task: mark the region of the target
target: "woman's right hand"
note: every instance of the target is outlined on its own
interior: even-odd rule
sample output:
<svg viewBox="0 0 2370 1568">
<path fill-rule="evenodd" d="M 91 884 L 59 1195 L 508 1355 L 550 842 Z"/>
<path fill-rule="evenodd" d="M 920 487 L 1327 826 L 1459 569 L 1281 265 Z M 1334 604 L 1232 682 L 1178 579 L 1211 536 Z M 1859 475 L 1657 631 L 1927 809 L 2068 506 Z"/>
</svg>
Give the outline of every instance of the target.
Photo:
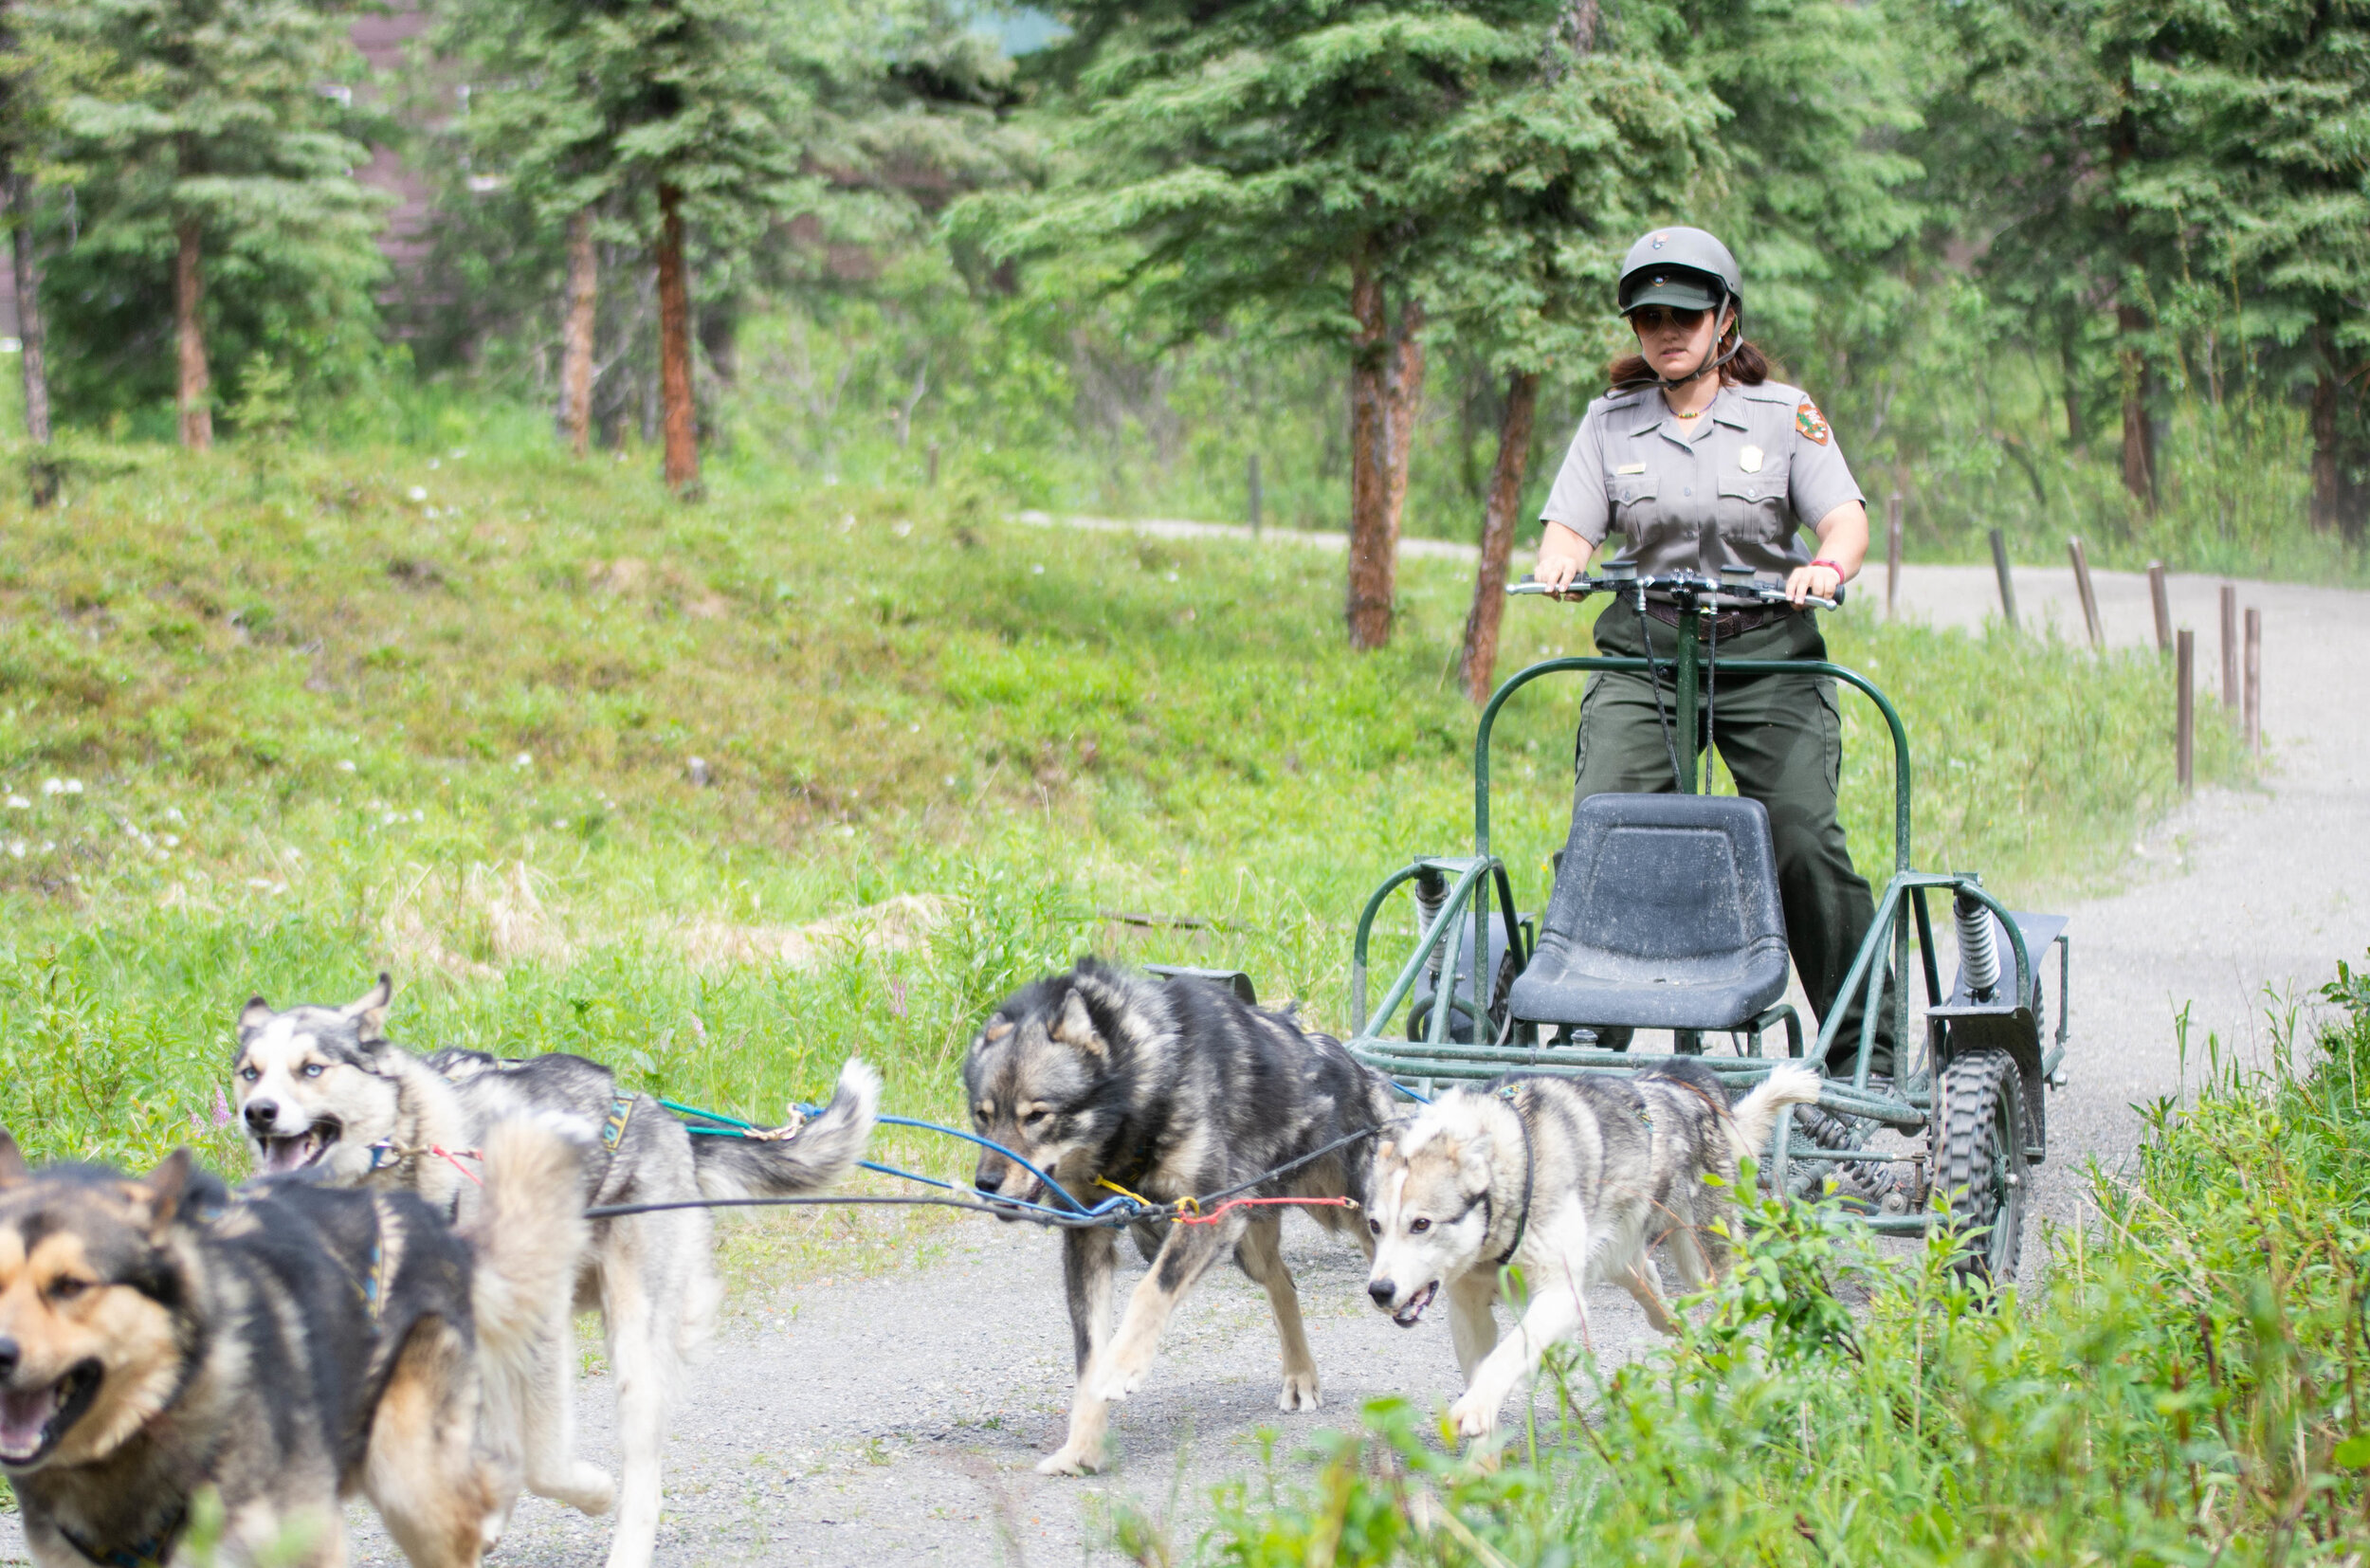
<svg viewBox="0 0 2370 1568">
<path fill-rule="evenodd" d="M 1532 573 L 1533 580 L 1560 592 L 1584 573 L 1594 551 L 1590 543 L 1575 531 L 1560 523 L 1547 520 L 1543 527 L 1540 552 Z"/>
</svg>

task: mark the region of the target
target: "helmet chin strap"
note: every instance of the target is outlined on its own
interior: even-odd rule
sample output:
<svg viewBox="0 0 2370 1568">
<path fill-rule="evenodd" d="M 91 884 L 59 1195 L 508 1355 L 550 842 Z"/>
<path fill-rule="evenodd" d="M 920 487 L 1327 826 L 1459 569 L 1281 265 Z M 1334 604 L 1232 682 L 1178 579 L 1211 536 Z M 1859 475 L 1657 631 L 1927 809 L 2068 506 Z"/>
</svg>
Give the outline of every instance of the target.
<svg viewBox="0 0 2370 1568">
<path fill-rule="evenodd" d="M 1733 360 L 1743 345 L 1740 310 L 1728 320 L 1735 338 L 1726 351 L 1714 357 L 1707 353 L 1704 362 L 1686 375 L 1673 380 L 1655 372 L 1655 379 L 1660 389 L 1666 392 L 1675 392 L 1690 385 L 1707 374 L 1716 374 Z M 1730 309 L 1733 296 L 1723 296 L 1717 308 L 1718 313 L 1726 314 Z"/>
</svg>

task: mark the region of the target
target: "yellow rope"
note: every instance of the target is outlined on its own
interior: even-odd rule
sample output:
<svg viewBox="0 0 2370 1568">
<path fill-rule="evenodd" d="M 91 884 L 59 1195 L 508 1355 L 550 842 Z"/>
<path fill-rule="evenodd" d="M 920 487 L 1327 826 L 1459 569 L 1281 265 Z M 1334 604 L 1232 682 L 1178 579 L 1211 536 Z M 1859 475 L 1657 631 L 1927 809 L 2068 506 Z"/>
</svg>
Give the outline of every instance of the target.
<svg viewBox="0 0 2370 1568">
<path fill-rule="evenodd" d="M 1094 1184 L 1132 1200 L 1141 1206 L 1148 1209 L 1159 1207 L 1147 1198 L 1103 1176 L 1098 1176 Z"/>
</svg>

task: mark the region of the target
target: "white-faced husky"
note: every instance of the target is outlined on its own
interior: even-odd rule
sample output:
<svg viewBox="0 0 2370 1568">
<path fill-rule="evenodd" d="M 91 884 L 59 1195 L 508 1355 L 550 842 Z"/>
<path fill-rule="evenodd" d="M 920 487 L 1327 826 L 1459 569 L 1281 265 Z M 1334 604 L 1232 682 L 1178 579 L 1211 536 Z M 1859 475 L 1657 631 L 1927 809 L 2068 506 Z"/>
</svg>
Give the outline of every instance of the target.
<svg viewBox="0 0 2370 1568">
<path fill-rule="evenodd" d="M 1678 1326 L 1655 1282 L 1650 1249 L 1663 1244 L 1690 1289 L 1725 1268 L 1726 1242 L 1713 1224 L 1729 1205 L 1740 1159 L 1761 1150 L 1784 1107 L 1816 1101 L 1820 1080 L 1812 1068 L 1785 1062 L 1731 1108 L 1718 1075 L 1700 1064 L 1678 1057 L 1626 1077 L 1517 1075 L 1479 1089 L 1450 1089 L 1376 1144 L 1368 1181 L 1368 1224 L 1374 1246 L 1368 1294 L 1400 1326 L 1413 1326 L 1438 1294 L 1447 1292 L 1453 1345 L 1468 1387 L 1449 1413 L 1462 1434 L 1478 1437 L 1494 1427 L 1506 1395 L 1536 1368 L 1544 1350 L 1585 1322 L 1584 1289 L 1595 1284 L 1617 1284 L 1632 1295 L 1660 1331 Z M 1520 1267 L 1530 1296 L 1511 1338 L 1500 1342 L 1494 1314 L 1503 1267 Z"/>
<path fill-rule="evenodd" d="M 694 1138 L 650 1097 L 621 1092 L 608 1067 L 560 1052 L 514 1061 L 454 1048 L 417 1057 L 389 1042 L 382 1030 L 392 989 L 384 974 L 371 992 L 346 1008 L 301 1006 L 277 1012 L 258 995 L 240 1013 L 233 1079 L 245 1132 L 262 1172 L 311 1171 L 333 1182 L 412 1191 L 466 1223 L 479 1198 L 472 1159 L 486 1128 L 504 1117 L 541 1112 L 574 1119 L 588 1138 L 580 1183 L 570 1201 L 585 1207 L 814 1193 L 841 1179 L 861 1155 L 878 1110 L 879 1078 L 860 1060 L 847 1062 L 830 1105 L 793 1133 L 766 1138 Z M 609 1568 L 647 1568 L 662 1506 L 661 1452 L 667 1417 L 685 1362 L 704 1353 L 722 1291 L 714 1274 L 710 1215 L 698 1208 L 597 1220 L 574 1286 L 550 1301 L 552 1354 L 519 1396 L 527 1488 L 595 1515 L 618 1505 Z M 573 1444 L 573 1309 L 601 1310 L 617 1388 L 622 1480 L 574 1457 Z"/>
</svg>

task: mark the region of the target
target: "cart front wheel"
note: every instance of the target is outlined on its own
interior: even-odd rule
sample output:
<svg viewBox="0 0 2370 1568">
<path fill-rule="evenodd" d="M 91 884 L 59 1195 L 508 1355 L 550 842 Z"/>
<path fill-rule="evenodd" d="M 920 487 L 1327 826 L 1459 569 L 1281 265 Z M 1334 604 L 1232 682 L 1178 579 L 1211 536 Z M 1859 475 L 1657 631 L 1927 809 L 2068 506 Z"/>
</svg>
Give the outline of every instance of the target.
<svg viewBox="0 0 2370 1568">
<path fill-rule="evenodd" d="M 1975 1050 L 1949 1063 L 1940 1085 L 1942 1146 L 1938 1152 L 1938 1176 L 1947 1198 L 1952 1228 L 1968 1238 L 1971 1245 L 1960 1267 L 1971 1278 L 1993 1285 L 2014 1280 L 2024 1210 L 2022 1078 L 2009 1053 L 1995 1048 Z"/>
</svg>

